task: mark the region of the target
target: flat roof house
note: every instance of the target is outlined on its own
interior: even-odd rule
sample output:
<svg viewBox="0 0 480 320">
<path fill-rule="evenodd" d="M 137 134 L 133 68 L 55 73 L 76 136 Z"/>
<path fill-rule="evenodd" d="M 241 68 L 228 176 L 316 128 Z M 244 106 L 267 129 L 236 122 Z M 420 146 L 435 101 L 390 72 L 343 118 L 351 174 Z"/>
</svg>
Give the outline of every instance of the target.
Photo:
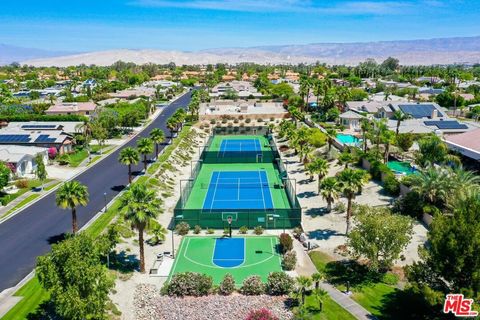
<svg viewBox="0 0 480 320">
<path fill-rule="evenodd" d="M 79 115 L 90 116 L 94 114 L 96 110 L 97 106 L 94 102 L 61 102 L 55 104 L 45 111 L 46 114 L 55 115 Z"/>
<path fill-rule="evenodd" d="M 444 141 L 451 150 L 458 152 L 467 157 L 476 160 L 480 160 L 480 129 L 476 129 L 464 133 L 453 135 L 449 135 L 444 137 Z"/>
<path fill-rule="evenodd" d="M 37 165 L 35 161 L 35 158 L 39 153 L 42 157 L 45 164 L 48 160 L 48 149 L 46 148 L 31 146 L 5 145 L 0 145 L 0 161 L 7 163 L 9 167 L 16 176 L 23 177 L 27 175 L 34 174 Z"/>
</svg>

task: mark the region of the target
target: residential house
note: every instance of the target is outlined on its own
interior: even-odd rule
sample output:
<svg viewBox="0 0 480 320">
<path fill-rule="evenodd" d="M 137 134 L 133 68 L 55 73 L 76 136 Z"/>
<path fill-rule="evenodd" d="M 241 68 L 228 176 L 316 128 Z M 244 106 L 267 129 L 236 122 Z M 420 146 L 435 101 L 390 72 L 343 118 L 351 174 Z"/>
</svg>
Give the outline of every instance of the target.
<svg viewBox="0 0 480 320">
<path fill-rule="evenodd" d="M 18 131 L 2 129 L 0 132 L 0 145 L 8 145 L 33 146 L 47 148 L 54 147 L 60 154 L 73 152 L 74 141 L 73 136 L 62 131 L 48 130 L 32 130 L 34 131 L 18 130 Z"/>
<path fill-rule="evenodd" d="M 4 145 L 0 145 L 0 161 L 5 162 L 14 174 L 20 177 L 23 177 L 27 175 L 34 174 L 37 166 L 35 159 L 37 155 L 41 155 L 45 164 L 48 160 L 48 150 L 47 148 L 32 146 Z"/>
<path fill-rule="evenodd" d="M 458 152 L 464 156 L 470 158 L 474 160 L 480 160 L 480 130 L 479 128 L 464 133 L 453 135 L 449 135 L 444 137 L 444 141 L 451 150 Z"/>
<path fill-rule="evenodd" d="M 357 131 L 360 130 L 360 120 L 366 116 L 364 116 L 351 110 L 350 110 L 343 113 L 339 116 L 341 124 L 351 130 Z"/>
<path fill-rule="evenodd" d="M 253 85 L 253 84 L 247 81 L 239 81 L 235 80 L 233 81 L 220 83 L 213 87 L 210 94 L 211 97 L 220 97 L 224 95 L 228 92 L 231 91 L 235 92 L 239 98 L 246 98 L 253 97 L 255 98 L 263 96 Z"/>
<path fill-rule="evenodd" d="M 97 106 L 94 102 L 57 102 L 44 112 L 48 115 L 75 115 L 90 116 L 94 115 L 96 110 Z"/>
</svg>

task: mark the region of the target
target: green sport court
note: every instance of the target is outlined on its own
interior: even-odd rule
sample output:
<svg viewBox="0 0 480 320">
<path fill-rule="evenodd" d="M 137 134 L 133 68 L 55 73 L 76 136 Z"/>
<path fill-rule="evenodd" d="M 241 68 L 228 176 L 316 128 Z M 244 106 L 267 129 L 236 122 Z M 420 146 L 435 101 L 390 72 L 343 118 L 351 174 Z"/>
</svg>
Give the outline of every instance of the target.
<svg viewBox="0 0 480 320">
<path fill-rule="evenodd" d="M 198 225 L 204 228 L 224 228 L 228 226 L 225 217 L 232 216 L 232 228 L 238 228 L 245 226 L 252 228 L 259 226 L 272 229 L 291 228 L 300 225 L 301 211 L 291 182 L 288 178 L 277 150 L 268 135 L 212 135 L 200 157 L 200 160 L 192 171 L 191 179 L 182 181 L 182 195 L 175 209 L 174 225 L 183 221 L 192 226 Z"/>
<path fill-rule="evenodd" d="M 225 275 L 229 272 L 234 278 L 237 286 L 240 286 L 244 279 L 252 275 L 259 275 L 265 283 L 270 272 L 282 271 L 281 264 L 281 255 L 279 251 L 279 245 L 278 238 L 273 236 L 249 236 L 228 238 L 187 236 L 183 238 L 172 269 L 169 276 L 169 281 L 174 274 L 183 272 L 192 271 L 206 274 L 212 276 L 214 283 L 219 284 Z"/>
</svg>

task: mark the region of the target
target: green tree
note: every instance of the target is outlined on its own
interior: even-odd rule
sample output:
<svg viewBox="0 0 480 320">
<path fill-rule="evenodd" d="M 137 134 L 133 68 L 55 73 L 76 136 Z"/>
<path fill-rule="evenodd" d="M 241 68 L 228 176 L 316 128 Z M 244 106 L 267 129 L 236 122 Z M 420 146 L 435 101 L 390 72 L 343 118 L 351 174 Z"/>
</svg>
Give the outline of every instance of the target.
<svg viewBox="0 0 480 320">
<path fill-rule="evenodd" d="M 36 166 L 35 170 L 35 174 L 37 178 L 41 183 L 41 188 L 43 191 L 43 184 L 47 177 L 47 172 L 45 166 L 43 157 L 41 154 L 37 154 L 34 159 Z"/>
<path fill-rule="evenodd" d="M 319 312 L 321 312 L 323 311 L 323 307 L 324 301 L 328 295 L 328 292 L 324 290 L 318 288 L 314 290 L 313 289 L 312 295 L 318 303 L 319 307 Z"/>
<path fill-rule="evenodd" d="M 147 162 L 147 155 L 153 152 L 153 143 L 152 139 L 148 138 L 141 138 L 137 143 L 137 148 L 139 153 L 142 154 L 143 158 L 144 168 L 146 174 L 148 160 Z"/>
<path fill-rule="evenodd" d="M 86 206 L 89 200 L 88 187 L 75 180 L 71 180 L 62 184 L 57 191 L 56 196 L 56 205 L 63 209 L 71 209 L 72 221 L 72 231 L 74 234 L 78 231 L 77 220 L 77 214 L 76 210 L 78 206 Z"/>
<path fill-rule="evenodd" d="M 346 169 L 341 172 L 337 175 L 339 189 L 347 199 L 347 208 L 346 223 L 347 221 L 346 234 L 348 235 L 350 227 L 352 212 L 352 204 L 354 199 L 356 195 L 368 181 L 370 179 L 370 175 L 364 170 L 358 169 Z"/>
<path fill-rule="evenodd" d="M 163 142 L 165 139 L 165 135 L 163 131 L 159 128 L 155 128 L 150 132 L 150 136 L 151 140 L 155 143 L 155 157 L 158 157 L 158 150 L 159 144 Z"/>
<path fill-rule="evenodd" d="M 357 162 L 357 157 L 349 150 L 345 150 L 340 154 L 338 158 L 338 162 L 340 165 L 344 165 L 344 169 L 347 169 L 350 164 L 353 164 Z"/>
<path fill-rule="evenodd" d="M 144 244 L 144 231 L 152 222 L 158 216 L 160 207 L 160 200 L 158 199 L 154 190 L 150 190 L 143 184 L 135 183 L 130 186 L 121 199 L 123 210 L 125 220 L 130 222 L 133 228 L 138 231 L 138 239 L 140 250 L 140 270 L 143 274 L 145 271 Z"/>
<path fill-rule="evenodd" d="M 118 159 L 121 164 L 129 166 L 128 167 L 128 172 L 129 182 L 131 185 L 132 181 L 132 172 L 131 168 L 132 164 L 134 165 L 138 164 L 138 163 L 140 159 L 138 151 L 134 148 L 130 147 L 126 147 L 121 150 L 119 154 L 119 159 Z"/>
<path fill-rule="evenodd" d="M 44 256 L 40 256 L 37 261 L 36 274 L 42 287 L 49 291 L 51 300 L 54 304 L 56 312 L 62 319 L 82 320 L 87 319 L 106 319 L 106 307 L 109 300 L 108 294 L 114 286 L 114 279 L 110 276 L 106 267 L 102 262 L 101 258 L 107 254 L 96 244 L 96 240 L 84 234 L 80 234 L 74 237 L 70 237 L 60 243 L 52 245 L 52 251 Z"/>
<path fill-rule="evenodd" d="M 313 175 L 317 173 L 318 181 L 318 189 L 320 193 L 320 185 L 322 181 L 322 180 L 328 173 L 329 168 L 329 164 L 325 159 L 319 158 L 315 158 L 313 161 L 307 164 L 307 170 L 310 174 L 311 175 L 310 180 L 313 181 Z"/>
<path fill-rule="evenodd" d="M 10 178 L 11 173 L 12 173 L 10 169 L 2 162 L 0 162 L 0 190 L 7 186 Z"/>
<path fill-rule="evenodd" d="M 330 177 L 323 179 L 323 180 L 320 185 L 320 193 L 322 197 L 326 202 L 327 200 L 327 212 L 331 212 L 332 208 L 332 205 L 337 198 L 338 200 L 339 194 L 339 186 L 336 178 L 334 177 Z"/>
<path fill-rule="evenodd" d="M 331 148 L 337 135 L 337 131 L 333 128 L 329 128 L 328 130 L 327 128 L 327 136 L 328 148 L 328 152 L 332 151 L 331 150 Z"/>
<path fill-rule="evenodd" d="M 296 279 L 296 288 L 301 297 L 301 304 L 303 305 L 305 302 L 305 298 L 307 290 L 312 286 L 312 280 L 310 277 L 304 276 L 298 276 Z"/>
<path fill-rule="evenodd" d="M 423 138 L 418 141 L 419 149 L 415 156 L 415 162 L 425 169 L 428 165 L 439 164 L 444 163 L 447 157 L 448 153 L 448 147 L 438 136 L 434 135 L 430 135 Z"/>
<path fill-rule="evenodd" d="M 403 152 L 407 152 L 413 145 L 415 138 L 414 134 L 410 133 L 401 133 L 403 134 L 398 134 L 396 137 L 396 144 Z"/>
<path fill-rule="evenodd" d="M 404 121 L 412 118 L 410 114 L 404 113 L 400 110 L 396 110 L 393 115 L 394 119 L 397 121 L 396 128 L 396 136 L 400 135 L 399 134 L 399 130 L 401 123 L 402 122 Z"/>
<path fill-rule="evenodd" d="M 413 233 L 413 224 L 411 218 L 406 216 L 401 215 L 391 214 L 388 209 L 382 208 L 375 208 L 367 206 L 360 206 L 356 209 L 355 220 L 356 222 L 354 227 L 348 235 L 348 245 L 357 257 L 366 257 L 369 261 L 369 267 L 375 271 L 388 269 L 399 257 L 410 241 Z"/>
</svg>

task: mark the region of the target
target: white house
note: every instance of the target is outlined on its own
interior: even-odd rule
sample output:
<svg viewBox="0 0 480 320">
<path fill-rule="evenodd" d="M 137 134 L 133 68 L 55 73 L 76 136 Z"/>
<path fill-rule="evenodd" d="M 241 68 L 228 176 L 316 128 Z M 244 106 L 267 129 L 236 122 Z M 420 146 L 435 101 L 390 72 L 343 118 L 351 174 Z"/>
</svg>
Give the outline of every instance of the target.
<svg viewBox="0 0 480 320">
<path fill-rule="evenodd" d="M 43 158 L 45 165 L 48 160 L 48 149 L 46 148 L 31 146 L 5 145 L 0 145 L 0 161 L 7 163 L 10 168 L 12 169 L 13 173 L 20 177 L 31 174 L 35 174 L 36 165 L 35 158 L 39 153 Z"/>
</svg>

